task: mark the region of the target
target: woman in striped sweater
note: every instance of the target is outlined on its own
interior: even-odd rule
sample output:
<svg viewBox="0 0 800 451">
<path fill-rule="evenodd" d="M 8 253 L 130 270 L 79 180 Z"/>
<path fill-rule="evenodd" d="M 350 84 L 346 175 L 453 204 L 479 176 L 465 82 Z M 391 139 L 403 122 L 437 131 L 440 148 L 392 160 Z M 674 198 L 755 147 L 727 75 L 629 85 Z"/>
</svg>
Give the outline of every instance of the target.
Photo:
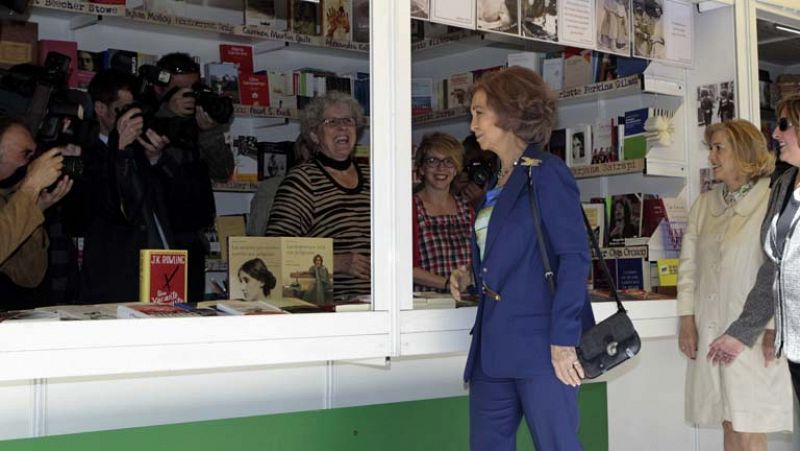
<svg viewBox="0 0 800 451">
<path fill-rule="evenodd" d="M 359 295 L 370 294 L 370 167 L 354 162 L 353 155 L 358 135 L 364 123 L 363 110 L 351 96 L 338 92 L 330 92 L 323 96 L 317 97 L 305 107 L 301 114 L 301 133 L 308 143 L 312 143 L 313 159 L 291 169 L 279 187 L 272 207 L 265 235 L 270 236 L 324 237 L 333 238 L 334 256 L 334 298 L 344 299 Z"/>
</svg>

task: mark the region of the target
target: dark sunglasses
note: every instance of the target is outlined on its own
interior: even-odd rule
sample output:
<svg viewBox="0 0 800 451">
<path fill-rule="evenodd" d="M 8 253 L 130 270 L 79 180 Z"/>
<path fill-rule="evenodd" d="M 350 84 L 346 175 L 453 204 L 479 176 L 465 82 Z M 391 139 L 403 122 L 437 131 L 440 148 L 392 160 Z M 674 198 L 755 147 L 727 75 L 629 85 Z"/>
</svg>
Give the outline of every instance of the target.
<svg viewBox="0 0 800 451">
<path fill-rule="evenodd" d="M 778 128 L 781 132 L 785 132 L 790 128 L 794 126 L 786 117 L 783 117 L 778 120 Z"/>
</svg>

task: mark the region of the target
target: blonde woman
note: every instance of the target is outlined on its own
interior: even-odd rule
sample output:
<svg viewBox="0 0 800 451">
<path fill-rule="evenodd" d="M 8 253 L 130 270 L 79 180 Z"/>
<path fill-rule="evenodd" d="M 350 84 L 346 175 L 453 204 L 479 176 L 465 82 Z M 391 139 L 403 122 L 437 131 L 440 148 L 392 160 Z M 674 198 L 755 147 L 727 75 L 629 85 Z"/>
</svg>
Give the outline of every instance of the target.
<svg viewBox="0 0 800 451">
<path fill-rule="evenodd" d="M 688 358 L 686 390 L 686 421 L 697 424 L 723 424 L 724 450 L 767 450 L 766 433 L 793 429 L 792 402 L 786 359 L 774 360 L 772 345 L 773 331 L 759 332 L 755 347 L 744 352 L 738 361 L 719 367 L 702 357 L 702 353 L 742 311 L 763 259 L 762 247 L 758 237 L 769 199 L 769 175 L 774 167 L 774 157 L 768 152 L 765 140 L 759 130 L 747 121 L 733 120 L 708 126 L 705 131 L 705 139 L 709 146 L 709 159 L 715 179 L 722 182 L 717 188 L 702 194 L 691 208 L 688 228 L 683 240 L 679 270 L 678 311 L 680 318 L 679 348 Z"/>
</svg>

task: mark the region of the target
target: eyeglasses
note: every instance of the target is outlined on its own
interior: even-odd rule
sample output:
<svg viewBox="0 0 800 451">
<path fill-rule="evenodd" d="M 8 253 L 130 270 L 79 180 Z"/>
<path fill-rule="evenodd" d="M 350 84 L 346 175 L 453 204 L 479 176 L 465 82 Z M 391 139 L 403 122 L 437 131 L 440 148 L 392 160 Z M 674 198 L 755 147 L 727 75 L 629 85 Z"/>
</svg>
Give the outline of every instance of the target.
<svg viewBox="0 0 800 451">
<path fill-rule="evenodd" d="M 337 128 L 342 126 L 347 127 L 354 127 L 356 124 L 356 119 L 352 117 L 344 117 L 340 118 L 327 118 L 322 121 L 323 125 L 330 128 Z"/>
<path fill-rule="evenodd" d="M 790 128 L 795 126 L 785 117 L 783 117 L 778 120 L 778 128 L 781 132 L 785 132 L 786 131 Z"/>
<path fill-rule="evenodd" d="M 456 168 L 456 163 L 451 158 L 447 158 L 441 159 L 434 157 L 428 157 L 423 160 L 425 166 L 431 168 L 440 167 L 444 167 L 448 169 Z"/>
</svg>

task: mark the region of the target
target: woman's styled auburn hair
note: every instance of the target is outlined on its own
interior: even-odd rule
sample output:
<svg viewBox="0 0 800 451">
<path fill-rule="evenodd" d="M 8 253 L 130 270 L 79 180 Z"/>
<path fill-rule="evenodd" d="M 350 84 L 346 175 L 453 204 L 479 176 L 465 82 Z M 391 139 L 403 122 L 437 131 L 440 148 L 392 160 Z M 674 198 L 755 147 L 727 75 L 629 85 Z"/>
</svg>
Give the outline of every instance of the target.
<svg viewBox="0 0 800 451">
<path fill-rule="evenodd" d="M 495 125 L 505 130 L 510 131 L 526 142 L 542 145 L 546 144 L 549 140 L 551 132 L 556 122 L 556 98 L 554 93 L 545 83 L 541 76 L 531 70 L 517 66 L 513 66 L 483 75 L 473 86 L 470 91 L 472 97 L 477 91 L 483 91 L 486 95 L 488 105 L 498 118 Z"/>
<path fill-rule="evenodd" d="M 781 99 L 777 104 L 775 110 L 779 116 L 782 112 L 786 116 L 794 127 L 795 134 L 800 141 L 800 94 L 794 94 Z"/>
<path fill-rule="evenodd" d="M 717 132 L 725 133 L 732 146 L 733 156 L 739 172 L 749 180 L 754 180 L 769 175 L 773 172 L 775 164 L 775 156 L 768 150 L 766 140 L 760 130 L 751 123 L 740 119 L 736 119 L 710 125 L 706 127 L 704 137 L 705 143 L 710 147 L 713 134 Z"/>
<path fill-rule="evenodd" d="M 438 151 L 454 161 L 456 166 L 456 174 L 460 173 L 463 169 L 463 163 L 464 149 L 462 145 L 456 138 L 449 134 L 441 132 L 433 132 L 435 133 L 426 134 L 423 138 L 415 153 L 415 170 L 420 171 L 431 152 Z"/>
</svg>

